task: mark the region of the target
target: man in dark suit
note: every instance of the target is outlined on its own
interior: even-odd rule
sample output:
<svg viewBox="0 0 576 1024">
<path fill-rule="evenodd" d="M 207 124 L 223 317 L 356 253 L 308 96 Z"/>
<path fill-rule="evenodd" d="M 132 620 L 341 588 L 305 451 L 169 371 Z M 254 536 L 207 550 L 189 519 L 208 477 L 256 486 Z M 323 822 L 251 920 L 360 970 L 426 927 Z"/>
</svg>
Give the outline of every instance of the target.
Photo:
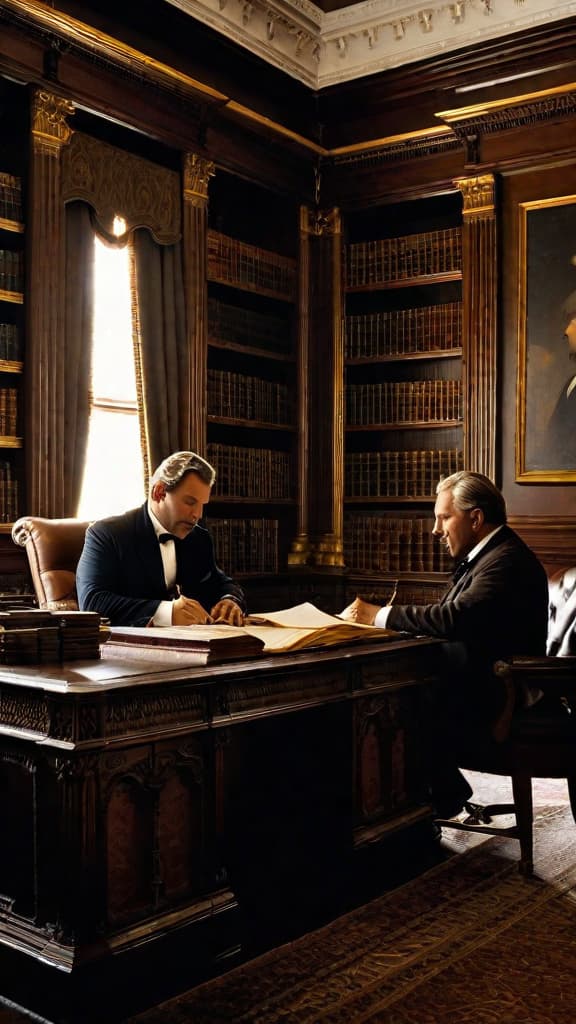
<svg viewBox="0 0 576 1024">
<path fill-rule="evenodd" d="M 242 625 L 245 608 L 244 592 L 216 564 L 211 534 L 199 524 L 204 506 L 209 500 L 215 477 L 214 468 L 194 452 L 177 452 L 165 459 L 155 471 L 151 480 L 149 499 L 144 505 L 120 515 L 93 523 L 88 529 L 84 547 L 77 569 L 77 588 L 80 608 L 99 612 L 114 625 L 144 626 L 150 624 L 162 626 L 223 622 L 233 625 Z"/>
<path fill-rule="evenodd" d="M 383 608 L 358 598 L 341 613 L 344 618 L 418 635 L 434 636 L 445 641 L 442 648 L 443 680 L 432 694 L 429 760 L 432 790 L 440 818 L 457 814 L 472 791 L 450 758 L 450 737 L 460 736 L 470 727 L 489 735 L 491 724 L 503 706 L 505 692 L 492 670 L 494 662 L 511 655 L 538 655 L 545 654 L 548 618 L 548 589 L 545 569 L 519 536 L 506 525 L 506 508 L 503 496 L 486 476 L 463 470 L 438 482 L 433 534 L 444 544 L 456 562 L 456 573 L 446 593 L 438 603 L 413 606 L 393 605 Z M 526 694 L 528 705 L 536 695 Z"/>
</svg>

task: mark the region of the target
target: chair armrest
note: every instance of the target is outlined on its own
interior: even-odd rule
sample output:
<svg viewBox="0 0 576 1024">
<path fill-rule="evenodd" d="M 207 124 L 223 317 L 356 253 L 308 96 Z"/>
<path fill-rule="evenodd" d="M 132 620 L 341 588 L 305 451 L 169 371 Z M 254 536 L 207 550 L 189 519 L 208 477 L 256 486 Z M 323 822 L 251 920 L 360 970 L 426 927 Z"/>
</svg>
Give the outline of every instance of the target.
<svg viewBox="0 0 576 1024">
<path fill-rule="evenodd" d="M 510 680 L 515 684 L 522 684 L 528 687 L 537 688 L 546 693 L 562 696 L 566 696 L 570 693 L 576 695 L 576 657 L 566 657 L 544 656 L 540 657 L 526 656 L 517 656 L 505 661 L 501 660 L 495 663 L 494 670 L 495 674 L 505 682 Z"/>
<path fill-rule="evenodd" d="M 494 673 L 503 682 L 506 693 L 505 705 L 492 730 L 494 738 L 500 743 L 509 736 L 515 710 L 524 706 L 527 690 L 540 690 L 542 694 L 564 698 L 571 708 L 576 708 L 576 657 L 552 657 L 516 656 L 506 661 L 500 660 L 494 664 Z"/>
</svg>

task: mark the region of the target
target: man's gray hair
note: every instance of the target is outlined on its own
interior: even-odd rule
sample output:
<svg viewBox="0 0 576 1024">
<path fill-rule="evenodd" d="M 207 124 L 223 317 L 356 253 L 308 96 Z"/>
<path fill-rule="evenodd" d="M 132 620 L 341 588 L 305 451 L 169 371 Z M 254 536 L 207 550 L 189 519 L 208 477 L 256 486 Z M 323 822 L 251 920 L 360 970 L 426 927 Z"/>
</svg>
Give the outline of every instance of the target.
<svg viewBox="0 0 576 1024">
<path fill-rule="evenodd" d="M 214 483 L 216 476 L 215 468 L 195 452 L 187 451 L 181 451 L 170 455 L 156 468 L 150 481 L 151 488 L 158 482 L 163 482 L 168 490 L 175 488 L 185 475 L 191 472 L 196 473 L 204 483 L 211 487 Z"/>
<path fill-rule="evenodd" d="M 490 479 L 482 474 L 466 470 L 462 470 L 440 480 L 436 488 L 437 493 L 447 490 L 451 490 L 455 507 L 460 511 L 468 511 L 478 507 L 483 510 L 486 522 L 497 525 L 505 524 L 507 520 L 507 511 L 504 497 Z"/>
</svg>

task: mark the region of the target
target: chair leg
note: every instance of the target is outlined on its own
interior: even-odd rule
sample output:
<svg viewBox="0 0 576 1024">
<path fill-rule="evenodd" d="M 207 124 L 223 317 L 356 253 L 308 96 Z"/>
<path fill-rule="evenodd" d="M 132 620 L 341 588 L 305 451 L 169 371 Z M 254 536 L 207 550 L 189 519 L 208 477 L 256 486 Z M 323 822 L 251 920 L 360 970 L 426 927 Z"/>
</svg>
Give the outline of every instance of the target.
<svg viewBox="0 0 576 1024">
<path fill-rule="evenodd" d="M 512 775 L 512 786 L 519 840 L 520 844 L 520 857 L 519 870 L 522 875 L 529 876 L 533 875 L 533 817 L 532 780 L 529 775 L 516 774 Z"/>
</svg>

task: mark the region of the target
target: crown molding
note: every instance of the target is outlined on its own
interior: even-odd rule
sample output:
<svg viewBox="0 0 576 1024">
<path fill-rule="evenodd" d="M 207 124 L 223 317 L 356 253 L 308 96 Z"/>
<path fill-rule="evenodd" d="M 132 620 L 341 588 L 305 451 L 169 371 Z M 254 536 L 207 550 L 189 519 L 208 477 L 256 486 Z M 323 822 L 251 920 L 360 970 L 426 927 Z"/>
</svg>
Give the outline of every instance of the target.
<svg viewBox="0 0 576 1024">
<path fill-rule="evenodd" d="M 314 90 L 356 79 L 466 47 L 571 17 L 576 14 L 576 0 L 550 4 L 549 0 L 449 0 L 429 5 L 411 0 L 368 0 L 326 13 L 308 0 L 164 0 L 170 4 L 213 29 Z"/>
</svg>

